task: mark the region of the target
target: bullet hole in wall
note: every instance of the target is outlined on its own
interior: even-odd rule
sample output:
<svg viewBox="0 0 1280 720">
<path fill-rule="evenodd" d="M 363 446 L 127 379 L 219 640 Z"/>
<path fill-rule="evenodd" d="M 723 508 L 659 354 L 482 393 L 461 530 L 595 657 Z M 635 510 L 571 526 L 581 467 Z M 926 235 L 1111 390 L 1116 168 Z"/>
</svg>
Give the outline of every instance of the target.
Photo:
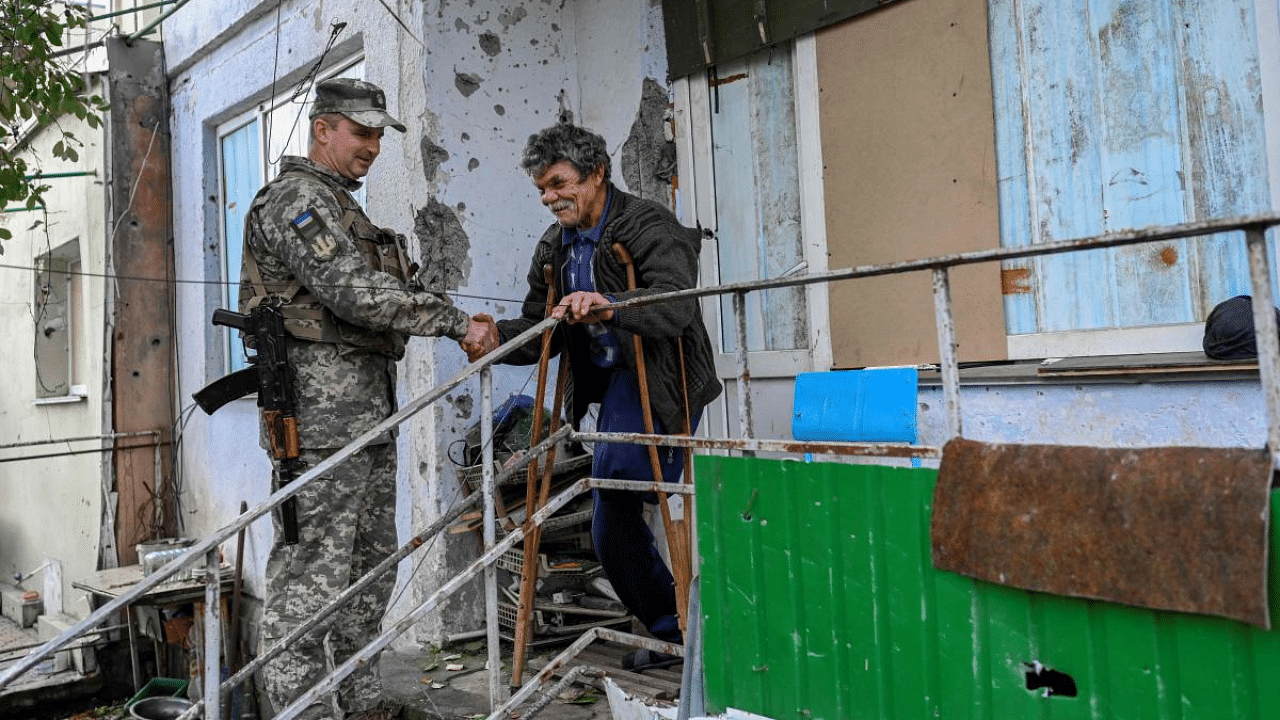
<svg viewBox="0 0 1280 720">
<path fill-rule="evenodd" d="M 501 40 L 498 35 L 492 32 L 485 32 L 478 37 L 479 45 L 481 50 L 491 57 L 498 55 L 501 51 Z"/>
<path fill-rule="evenodd" d="M 455 86 L 460 93 L 465 97 L 469 97 L 479 89 L 482 81 L 478 75 L 471 73 L 463 73 L 459 72 L 455 74 Z"/>
</svg>

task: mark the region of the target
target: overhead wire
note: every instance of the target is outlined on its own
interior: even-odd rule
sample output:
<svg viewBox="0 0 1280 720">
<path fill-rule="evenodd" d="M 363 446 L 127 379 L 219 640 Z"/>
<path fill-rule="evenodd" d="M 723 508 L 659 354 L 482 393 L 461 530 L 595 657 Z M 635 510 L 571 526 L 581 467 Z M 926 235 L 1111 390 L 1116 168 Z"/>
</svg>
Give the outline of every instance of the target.
<svg viewBox="0 0 1280 720">
<path fill-rule="evenodd" d="M 53 274 L 60 274 L 107 279 L 115 281 L 154 282 L 178 285 L 196 285 L 239 286 L 240 281 L 220 280 L 203 280 L 179 278 L 170 279 L 166 278 L 135 276 L 104 272 L 57 270 Z M 457 298 L 483 300 L 501 303 L 521 304 L 525 300 L 497 296 L 467 293 L 454 290 L 426 290 L 435 293 Z M 380 290 L 384 287 L 355 284 L 314 284 L 318 288 L 361 289 Z M 10 269 L 30 272 L 41 271 L 40 267 L 8 263 L 0 263 L 0 269 Z"/>
</svg>

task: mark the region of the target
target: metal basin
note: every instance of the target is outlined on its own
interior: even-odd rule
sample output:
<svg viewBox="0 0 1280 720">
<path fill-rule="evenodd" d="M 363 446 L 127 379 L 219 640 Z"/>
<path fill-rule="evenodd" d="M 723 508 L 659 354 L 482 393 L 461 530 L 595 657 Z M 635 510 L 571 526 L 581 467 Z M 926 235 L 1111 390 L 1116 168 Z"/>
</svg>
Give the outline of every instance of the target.
<svg viewBox="0 0 1280 720">
<path fill-rule="evenodd" d="M 175 720 L 193 705 L 189 700 L 176 697 L 151 697 L 139 700 L 130 707 L 130 715 L 137 720 Z"/>
</svg>

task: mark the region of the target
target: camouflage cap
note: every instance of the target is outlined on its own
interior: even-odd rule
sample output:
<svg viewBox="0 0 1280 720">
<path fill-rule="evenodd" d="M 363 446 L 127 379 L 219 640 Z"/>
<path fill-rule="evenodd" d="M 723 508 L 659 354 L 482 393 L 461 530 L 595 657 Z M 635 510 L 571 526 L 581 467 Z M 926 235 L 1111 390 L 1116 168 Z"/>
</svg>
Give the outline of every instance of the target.
<svg viewBox="0 0 1280 720">
<path fill-rule="evenodd" d="M 406 130 L 405 126 L 387 112 L 385 94 L 379 87 L 371 83 L 351 78 L 332 78 L 318 83 L 316 87 L 316 96 L 309 117 L 330 113 L 339 113 L 353 121 L 367 127 L 392 127 L 402 132 Z"/>
</svg>

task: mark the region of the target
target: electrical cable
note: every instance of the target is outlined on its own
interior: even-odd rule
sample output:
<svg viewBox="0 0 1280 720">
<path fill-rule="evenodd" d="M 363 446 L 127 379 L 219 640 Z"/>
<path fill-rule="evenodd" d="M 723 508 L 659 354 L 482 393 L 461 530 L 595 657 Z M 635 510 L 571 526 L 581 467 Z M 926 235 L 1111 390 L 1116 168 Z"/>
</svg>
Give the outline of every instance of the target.
<svg viewBox="0 0 1280 720">
<path fill-rule="evenodd" d="M 201 285 L 238 286 L 240 281 L 208 280 L 197 280 L 178 278 L 170 279 L 124 275 L 103 272 L 99 273 L 87 271 L 66 271 L 58 270 L 52 274 L 108 279 L 118 282 L 122 281 L 139 282 L 155 282 L 175 285 Z M 523 304 L 523 299 L 466 293 L 450 290 L 448 291 L 428 291 L 434 293 L 458 298 L 484 300 L 499 303 Z M 321 288 L 362 289 L 378 290 L 386 288 L 364 285 L 329 284 L 314 286 Z M 0 269 L 8 269 L 29 272 L 41 271 L 39 267 L 5 263 L 0 263 Z"/>
</svg>

